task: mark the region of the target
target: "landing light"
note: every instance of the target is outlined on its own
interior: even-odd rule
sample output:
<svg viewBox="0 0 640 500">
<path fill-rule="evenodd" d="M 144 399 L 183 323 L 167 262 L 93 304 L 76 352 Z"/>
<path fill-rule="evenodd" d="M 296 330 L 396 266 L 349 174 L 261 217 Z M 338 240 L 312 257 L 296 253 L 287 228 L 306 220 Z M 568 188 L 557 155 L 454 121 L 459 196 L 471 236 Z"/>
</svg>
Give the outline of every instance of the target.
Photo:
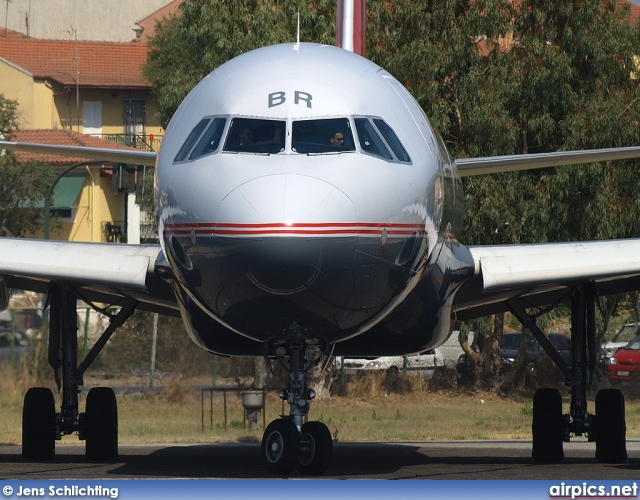
<svg viewBox="0 0 640 500">
<path fill-rule="evenodd" d="M 309 345 L 311 346 L 307 346 L 305 350 L 305 354 L 306 358 L 310 361 L 314 361 L 320 358 L 321 354 L 321 350 L 319 346 L 315 345 Z"/>
</svg>

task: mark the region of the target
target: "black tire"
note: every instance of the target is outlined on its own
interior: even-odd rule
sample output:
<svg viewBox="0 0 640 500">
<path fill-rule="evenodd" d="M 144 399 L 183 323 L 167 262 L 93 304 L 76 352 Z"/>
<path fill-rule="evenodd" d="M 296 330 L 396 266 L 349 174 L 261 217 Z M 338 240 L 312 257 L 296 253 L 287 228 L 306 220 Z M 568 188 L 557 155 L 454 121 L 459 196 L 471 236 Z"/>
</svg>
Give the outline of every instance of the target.
<svg viewBox="0 0 640 500">
<path fill-rule="evenodd" d="M 56 420 L 54 395 L 49 388 L 30 388 L 26 394 L 24 400 L 22 424 L 22 455 L 25 460 L 49 460 L 55 457 Z"/>
<path fill-rule="evenodd" d="M 534 396 L 533 405 L 533 418 L 532 427 L 533 443 L 532 456 L 535 461 L 543 463 L 558 463 L 564 458 L 563 445 L 562 398 L 558 390 L 551 388 L 543 388 L 537 390 Z"/>
<path fill-rule="evenodd" d="M 278 475 L 289 474 L 296 466 L 300 450 L 300 434 L 296 426 L 290 419 L 282 418 L 271 422 L 265 430 L 262 441 L 261 452 L 266 469 L 272 474 Z"/>
<path fill-rule="evenodd" d="M 86 455 L 89 460 L 102 461 L 114 461 L 118 455 L 118 429 L 117 406 L 115 394 L 111 388 L 99 387 L 90 390 L 87 396 L 84 420 L 84 433 L 86 441 Z"/>
<path fill-rule="evenodd" d="M 324 473 L 327 469 L 331 460 L 333 443 L 331 433 L 325 424 L 315 421 L 304 423 L 301 432 L 301 447 L 298 459 L 297 469 L 300 474 L 307 475 L 319 475 Z"/>
<path fill-rule="evenodd" d="M 619 389 L 602 389 L 597 393 L 595 404 L 595 426 L 596 458 L 599 462 L 616 464 L 625 462 L 627 458 L 626 439 L 625 405 L 624 396 Z"/>
</svg>

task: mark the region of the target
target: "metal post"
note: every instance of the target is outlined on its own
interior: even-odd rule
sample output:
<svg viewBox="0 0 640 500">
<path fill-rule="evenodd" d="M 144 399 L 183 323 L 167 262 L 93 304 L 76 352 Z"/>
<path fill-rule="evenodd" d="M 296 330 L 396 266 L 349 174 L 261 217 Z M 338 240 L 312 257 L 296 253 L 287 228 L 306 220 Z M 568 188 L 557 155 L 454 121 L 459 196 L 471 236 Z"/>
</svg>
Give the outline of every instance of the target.
<svg viewBox="0 0 640 500">
<path fill-rule="evenodd" d="M 11 311 L 11 320 L 10 343 L 10 364 L 12 368 L 16 368 L 15 357 L 15 311 L 13 308 Z"/>
<path fill-rule="evenodd" d="M 88 334 L 90 315 L 90 310 L 87 306 L 85 316 L 84 332 L 83 337 L 83 359 L 86 358 L 88 350 Z"/>
<path fill-rule="evenodd" d="M 158 331 L 158 313 L 154 313 L 153 318 L 152 346 L 151 351 L 150 379 L 150 383 L 149 387 L 153 388 L 154 386 L 155 368 L 156 356 L 157 335 Z"/>
</svg>

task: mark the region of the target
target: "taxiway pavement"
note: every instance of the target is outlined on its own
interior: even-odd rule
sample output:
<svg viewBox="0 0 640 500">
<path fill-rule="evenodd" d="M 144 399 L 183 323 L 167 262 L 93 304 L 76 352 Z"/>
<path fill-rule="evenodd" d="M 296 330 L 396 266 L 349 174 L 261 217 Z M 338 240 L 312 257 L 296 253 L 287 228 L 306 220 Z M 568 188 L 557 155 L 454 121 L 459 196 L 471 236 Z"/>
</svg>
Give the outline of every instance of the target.
<svg viewBox="0 0 640 500">
<path fill-rule="evenodd" d="M 531 442 L 526 440 L 504 441 L 433 441 L 411 442 L 338 442 L 334 444 L 333 459 L 328 471 L 320 478 L 333 479 L 540 479 L 550 480 L 585 479 L 621 480 L 638 479 L 640 475 L 640 440 L 628 440 L 629 460 L 623 464 L 600 464 L 595 459 L 595 444 L 584 441 L 565 443 L 565 458 L 560 464 L 537 464 L 531 458 Z M 120 455 L 116 461 L 107 463 L 90 462 L 85 459 L 83 444 L 64 444 L 56 446 L 56 458 L 46 462 L 27 462 L 22 459 L 20 446 L 0 446 L 0 478 L 5 479 L 262 479 L 274 479 L 263 468 L 260 453 L 260 442 L 204 444 L 154 444 L 120 445 Z M 287 478 L 302 478 L 296 471 Z"/>
</svg>

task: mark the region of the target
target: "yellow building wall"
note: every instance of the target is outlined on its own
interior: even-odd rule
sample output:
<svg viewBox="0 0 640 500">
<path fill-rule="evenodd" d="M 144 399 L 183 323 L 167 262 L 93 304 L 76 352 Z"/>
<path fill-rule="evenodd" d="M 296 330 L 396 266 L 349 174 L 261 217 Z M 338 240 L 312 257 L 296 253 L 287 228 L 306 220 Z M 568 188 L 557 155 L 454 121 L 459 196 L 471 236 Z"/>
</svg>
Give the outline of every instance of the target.
<svg viewBox="0 0 640 500">
<path fill-rule="evenodd" d="M 145 133 L 160 136 L 164 133 L 157 118 L 157 105 L 151 98 L 150 91 L 140 90 L 109 90 L 80 88 L 77 93 L 76 89 L 71 89 L 69 96 L 65 98 L 63 103 L 61 98 L 58 102 L 58 108 L 67 107 L 66 115 L 60 112 L 62 126 L 84 134 L 82 123 L 83 117 L 83 104 L 85 102 L 102 102 L 102 134 L 124 134 L 124 101 L 131 99 L 141 99 L 146 101 L 146 120 Z M 79 99 L 79 109 L 76 105 Z"/>
<path fill-rule="evenodd" d="M 38 80 L 33 83 L 33 95 L 34 109 L 33 122 L 30 128 L 37 129 L 43 129 L 60 128 L 60 117 L 59 112 L 55 104 L 55 99 L 54 95 L 56 90 L 53 83 L 48 81 Z"/>
<path fill-rule="evenodd" d="M 87 169 L 85 166 L 84 170 L 79 168 L 75 171 L 76 175 L 84 171 L 87 175 L 82 189 L 76 201 L 75 217 L 74 222 L 63 222 L 63 227 L 61 231 L 51 231 L 51 239 L 88 242 L 103 242 L 108 241 L 104 226 L 108 221 L 123 225 L 124 215 L 124 194 L 120 193 L 116 195 L 111 192 L 111 175 L 101 175 L 98 167 Z"/>
<path fill-rule="evenodd" d="M 0 94 L 4 94 L 7 98 L 18 101 L 20 117 L 20 129 L 52 129 L 61 128 L 70 129 L 83 133 L 83 105 L 85 101 L 93 102 L 98 101 L 102 103 L 102 134 L 124 134 L 124 102 L 129 99 L 144 100 L 146 104 L 146 117 L 145 132 L 147 136 L 153 134 L 156 139 L 162 138 L 164 131 L 157 118 L 158 106 L 152 98 L 149 90 L 131 90 L 72 88 L 66 88 L 55 81 L 38 79 L 34 80 L 29 72 L 0 58 Z"/>
<path fill-rule="evenodd" d="M 16 100 L 19 106 L 20 127 L 25 128 L 33 128 L 34 114 L 33 86 L 34 82 L 31 74 L 20 68 L 0 58 L 0 94 L 3 94 L 7 99 Z"/>
</svg>

